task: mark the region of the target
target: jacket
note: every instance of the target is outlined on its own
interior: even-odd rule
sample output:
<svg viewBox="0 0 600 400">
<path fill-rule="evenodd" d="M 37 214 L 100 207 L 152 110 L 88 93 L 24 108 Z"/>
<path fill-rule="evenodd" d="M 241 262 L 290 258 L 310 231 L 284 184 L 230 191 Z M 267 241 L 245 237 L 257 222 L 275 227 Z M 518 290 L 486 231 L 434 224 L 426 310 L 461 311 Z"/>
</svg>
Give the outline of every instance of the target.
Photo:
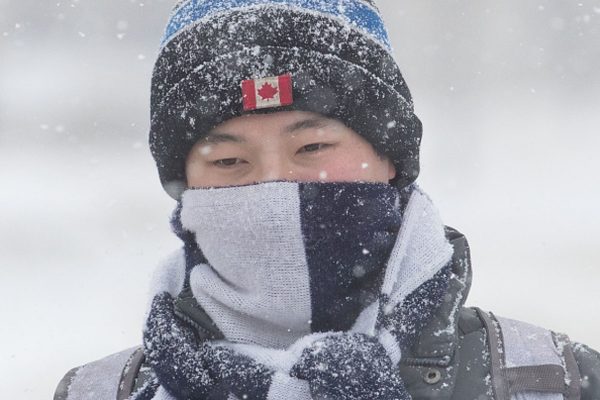
<svg viewBox="0 0 600 400">
<path fill-rule="evenodd" d="M 582 344 L 569 342 L 566 336 L 521 322 L 503 318 L 476 308 L 465 308 L 464 304 L 469 292 L 472 276 L 469 247 L 465 237 L 454 229 L 448 227 L 445 234 L 454 248 L 452 263 L 453 272 L 447 297 L 413 347 L 403 355 L 398 371 L 414 400 L 434 399 L 439 400 L 547 400 L 561 399 L 570 400 L 600 400 L 600 354 Z M 54 400 L 78 400 L 92 398 L 96 400 L 125 400 L 149 378 L 149 367 L 145 362 L 142 347 L 136 347 L 70 370 L 60 382 L 55 393 Z"/>
</svg>

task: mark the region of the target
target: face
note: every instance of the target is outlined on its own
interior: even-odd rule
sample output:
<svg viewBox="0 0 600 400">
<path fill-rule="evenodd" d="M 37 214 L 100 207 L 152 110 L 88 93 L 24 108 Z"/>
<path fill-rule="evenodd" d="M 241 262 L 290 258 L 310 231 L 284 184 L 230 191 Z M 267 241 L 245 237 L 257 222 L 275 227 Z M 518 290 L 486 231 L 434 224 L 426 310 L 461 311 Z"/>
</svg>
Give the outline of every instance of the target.
<svg viewBox="0 0 600 400">
<path fill-rule="evenodd" d="M 227 121 L 217 126 L 204 138 L 197 142 L 188 155 L 186 163 L 186 171 L 188 187 L 219 187 L 241 185 L 271 181 L 281 181 L 364 182 L 389 182 L 395 175 L 394 165 L 386 158 L 379 157 L 369 143 L 354 131 L 339 121 L 327 118 L 315 113 L 291 111 L 274 113 L 242 116 Z"/>
</svg>

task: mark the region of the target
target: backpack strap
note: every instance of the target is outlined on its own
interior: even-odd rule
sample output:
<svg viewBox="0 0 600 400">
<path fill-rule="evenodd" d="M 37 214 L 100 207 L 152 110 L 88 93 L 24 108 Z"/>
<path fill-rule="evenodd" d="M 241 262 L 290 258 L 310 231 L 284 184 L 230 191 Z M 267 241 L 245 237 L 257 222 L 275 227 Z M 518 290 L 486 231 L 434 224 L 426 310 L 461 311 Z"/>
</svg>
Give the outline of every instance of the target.
<svg viewBox="0 0 600 400">
<path fill-rule="evenodd" d="M 122 370 L 117 393 L 116 400 L 127 400 L 133 392 L 137 378 L 144 360 L 143 347 L 140 346 L 132 353 Z"/>
<path fill-rule="evenodd" d="M 483 323 L 487 334 L 490 359 L 490 371 L 495 400 L 510 400 L 509 388 L 506 381 L 503 377 L 504 371 L 503 346 L 502 337 L 498 323 L 489 315 L 478 308 L 474 308 Z"/>
<path fill-rule="evenodd" d="M 573 349 L 572 343 L 567 335 L 558 333 L 554 333 L 554 338 L 556 346 L 561 350 L 565 363 L 566 373 L 566 377 L 565 377 L 568 388 L 565 398 L 567 400 L 580 400 L 582 396 L 582 379 L 580 371 Z"/>
<path fill-rule="evenodd" d="M 504 318 L 498 318 L 491 313 L 476 309 L 478 314 L 484 325 L 487 333 L 491 367 L 491 378 L 496 400 L 508 400 L 515 399 L 514 395 L 519 393 L 518 400 L 579 400 L 581 396 L 580 375 L 568 337 L 525 323 Z"/>
</svg>

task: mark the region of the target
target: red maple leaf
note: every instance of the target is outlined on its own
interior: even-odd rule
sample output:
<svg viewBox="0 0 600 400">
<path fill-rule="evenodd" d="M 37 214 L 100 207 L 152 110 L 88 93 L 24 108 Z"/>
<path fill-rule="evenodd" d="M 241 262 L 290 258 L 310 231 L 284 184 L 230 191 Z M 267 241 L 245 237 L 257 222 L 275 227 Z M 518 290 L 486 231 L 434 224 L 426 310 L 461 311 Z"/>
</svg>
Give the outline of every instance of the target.
<svg viewBox="0 0 600 400">
<path fill-rule="evenodd" d="M 278 89 L 274 87 L 268 83 L 264 83 L 260 89 L 259 88 L 258 93 L 264 101 L 265 100 L 273 99 L 276 94 L 278 93 Z"/>
</svg>

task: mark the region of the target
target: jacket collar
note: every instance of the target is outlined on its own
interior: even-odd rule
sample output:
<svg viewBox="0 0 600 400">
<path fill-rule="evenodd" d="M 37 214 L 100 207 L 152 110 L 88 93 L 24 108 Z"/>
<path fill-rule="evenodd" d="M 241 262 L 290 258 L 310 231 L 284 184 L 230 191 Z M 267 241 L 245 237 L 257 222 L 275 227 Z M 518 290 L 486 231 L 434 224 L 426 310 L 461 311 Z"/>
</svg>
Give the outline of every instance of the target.
<svg viewBox="0 0 600 400">
<path fill-rule="evenodd" d="M 405 365 L 416 365 L 445 367 L 450 365 L 458 343 L 458 331 L 459 313 L 466 300 L 471 286 L 472 276 L 469 247 L 465 236 L 452 228 L 446 227 L 446 236 L 454 249 L 452 260 L 452 274 L 447 294 L 445 300 L 424 330 L 415 344 L 410 351 L 402 357 L 401 363 Z"/>
</svg>

